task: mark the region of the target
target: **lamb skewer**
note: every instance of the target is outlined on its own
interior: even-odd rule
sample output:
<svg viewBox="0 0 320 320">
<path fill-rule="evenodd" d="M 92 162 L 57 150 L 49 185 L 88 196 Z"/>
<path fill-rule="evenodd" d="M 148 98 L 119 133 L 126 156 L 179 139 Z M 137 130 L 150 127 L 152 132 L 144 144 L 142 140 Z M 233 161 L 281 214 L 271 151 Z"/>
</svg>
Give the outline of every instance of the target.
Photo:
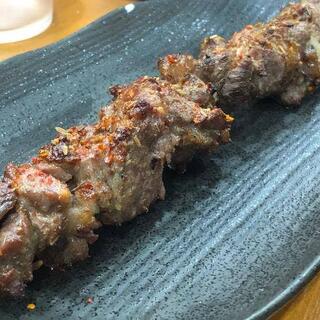
<svg viewBox="0 0 320 320">
<path fill-rule="evenodd" d="M 50 266 L 68 265 L 88 257 L 88 246 L 98 238 L 94 231 L 104 224 L 121 224 L 148 210 L 149 204 L 164 197 L 164 188 L 162 180 L 162 172 L 165 165 L 179 166 L 187 161 L 197 152 L 203 150 L 212 151 L 220 144 L 228 142 L 230 126 L 233 119 L 214 105 L 231 106 L 246 105 L 257 99 L 269 96 L 277 96 L 286 104 L 299 104 L 302 97 L 317 86 L 319 81 L 319 0 L 311 0 L 302 4 L 290 5 L 276 18 L 264 25 L 249 26 L 233 36 L 229 42 L 217 36 L 207 38 L 203 43 L 199 60 L 184 55 L 170 55 L 158 62 L 162 79 L 145 77 L 137 80 L 130 85 L 111 88 L 115 100 L 100 112 L 100 120 L 94 125 L 75 127 L 66 130 L 58 128 L 59 135 L 49 144 L 41 149 L 38 155 L 29 163 L 17 166 L 9 163 L 0 184 L 0 293 L 16 296 L 22 294 L 26 283 L 32 280 L 33 270 L 44 264 Z"/>
</svg>

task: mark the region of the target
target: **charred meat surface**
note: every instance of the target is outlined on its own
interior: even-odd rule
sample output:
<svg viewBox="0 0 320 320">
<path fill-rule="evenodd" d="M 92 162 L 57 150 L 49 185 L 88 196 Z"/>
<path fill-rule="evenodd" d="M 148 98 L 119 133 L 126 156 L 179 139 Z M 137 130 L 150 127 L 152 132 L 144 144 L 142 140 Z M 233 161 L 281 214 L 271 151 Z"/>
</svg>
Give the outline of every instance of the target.
<svg viewBox="0 0 320 320">
<path fill-rule="evenodd" d="M 158 61 L 158 67 L 161 77 L 166 80 L 175 85 L 175 88 L 185 96 L 193 101 L 199 103 L 202 107 L 209 103 L 215 104 L 215 100 L 213 99 L 212 90 L 213 87 L 210 82 L 205 82 L 202 80 L 195 74 L 197 69 L 198 61 L 189 55 L 176 54 L 172 54 L 163 58 Z M 181 87 L 183 88 L 181 91 Z"/>
<path fill-rule="evenodd" d="M 229 131 L 232 119 L 207 101 L 202 101 L 201 105 L 190 91 L 188 84 L 178 83 L 174 84 L 157 78 L 143 77 L 126 86 L 115 86 L 111 90 L 115 97 L 110 105 L 101 110 L 99 122 L 92 125 L 73 127 L 68 129 L 56 128 L 58 135 L 47 145 L 41 148 L 37 156 L 28 164 L 18 165 L 9 164 L 6 169 L 3 180 L 0 184 L 0 216 L 1 220 L 0 237 L 0 290 L 1 294 L 22 295 L 26 282 L 32 281 L 32 271 L 43 265 L 54 267 L 71 264 L 88 257 L 88 245 L 96 241 L 97 237 L 95 231 L 103 224 L 120 224 L 148 211 L 150 204 L 156 200 L 165 198 L 165 190 L 162 178 L 164 166 L 179 166 L 190 159 L 196 151 L 213 151 L 218 145 L 229 141 Z"/>
</svg>

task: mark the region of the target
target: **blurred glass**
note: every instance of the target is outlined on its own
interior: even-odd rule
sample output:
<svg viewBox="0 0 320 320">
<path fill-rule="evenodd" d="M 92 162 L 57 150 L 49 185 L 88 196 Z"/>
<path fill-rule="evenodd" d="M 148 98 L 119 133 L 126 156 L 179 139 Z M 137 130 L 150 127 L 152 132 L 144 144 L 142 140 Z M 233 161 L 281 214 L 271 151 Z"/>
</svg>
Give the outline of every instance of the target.
<svg viewBox="0 0 320 320">
<path fill-rule="evenodd" d="M 39 34 L 49 27 L 52 21 L 53 11 L 53 0 L 0 0 L 0 43 L 6 43 L 20 41 L 35 36 Z"/>
</svg>

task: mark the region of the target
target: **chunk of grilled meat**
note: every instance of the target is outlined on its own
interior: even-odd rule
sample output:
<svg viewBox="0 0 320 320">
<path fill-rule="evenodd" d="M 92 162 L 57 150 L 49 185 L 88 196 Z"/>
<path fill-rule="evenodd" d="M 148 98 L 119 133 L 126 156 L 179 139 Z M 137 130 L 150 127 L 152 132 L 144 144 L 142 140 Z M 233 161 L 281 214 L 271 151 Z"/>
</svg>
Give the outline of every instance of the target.
<svg viewBox="0 0 320 320">
<path fill-rule="evenodd" d="M 229 141 L 229 130 L 232 119 L 217 108 L 208 103 L 202 107 L 182 84 L 174 84 L 155 78 L 144 77 L 127 86 L 117 86 L 112 88 L 114 99 L 110 105 L 101 110 L 99 121 L 93 125 L 74 127 L 67 130 L 57 128 L 59 135 L 49 144 L 42 148 L 31 163 L 18 166 L 11 164 L 6 168 L 3 180 L 0 184 L 0 218 L 2 224 L 0 230 L 0 290 L 1 294 L 19 295 L 23 293 L 25 283 L 32 280 L 32 271 L 43 264 L 53 266 L 71 264 L 88 256 L 88 246 L 98 238 L 94 231 L 103 224 L 121 224 L 148 210 L 153 201 L 164 198 L 165 192 L 162 179 L 163 170 L 165 165 L 175 166 L 189 160 L 195 152 L 202 150 L 214 150 L 218 145 Z"/>
<path fill-rule="evenodd" d="M 320 77 L 320 0 L 310 0 L 302 3 L 289 5 L 276 17 L 266 24 L 249 25 L 240 32 L 234 34 L 230 40 L 226 41 L 217 35 L 205 39 L 201 46 L 201 52 L 198 72 L 204 80 L 211 81 L 216 85 L 220 106 L 245 104 L 251 104 L 254 100 L 270 96 L 278 97 L 285 105 L 298 105 L 306 94 L 313 91 L 319 83 Z"/>
<path fill-rule="evenodd" d="M 201 45 L 201 53 L 198 61 L 191 56 L 179 55 L 170 55 L 158 61 L 161 77 L 175 83 L 183 81 L 191 77 L 198 77 L 206 83 L 212 83 L 212 94 L 216 104 L 223 107 L 251 105 L 255 100 L 272 96 L 278 98 L 284 105 L 298 105 L 306 94 L 314 91 L 320 80 L 320 0 L 309 0 L 302 3 L 289 5 L 276 17 L 266 24 L 259 23 L 255 25 L 248 25 L 242 31 L 235 33 L 228 42 L 221 37 L 216 35 L 206 38 Z"/>
</svg>

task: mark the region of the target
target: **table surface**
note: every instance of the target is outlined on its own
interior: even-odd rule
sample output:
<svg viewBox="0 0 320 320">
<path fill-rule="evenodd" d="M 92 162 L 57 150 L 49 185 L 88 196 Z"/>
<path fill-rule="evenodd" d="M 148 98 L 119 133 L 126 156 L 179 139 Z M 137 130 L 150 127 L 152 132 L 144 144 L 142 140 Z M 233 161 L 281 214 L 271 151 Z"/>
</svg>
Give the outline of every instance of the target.
<svg viewBox="0 0 320 320">
<path fill-rule="evenodd" d="M 119 0 L 55 0 L 55 12 L 53 24 L 42 34 L 32 39 L 10 44 L 0 45 L 0 61 L 13 56 L 54 42 L 76 31 L 110 11 L 120 6 L 130 3 L 133 1 Z M 272 316 L 270 320 L 315 320 L 320 319 L 320 274 L 318 274 L 297 296 L 278 312 Z"/>
</svg>

